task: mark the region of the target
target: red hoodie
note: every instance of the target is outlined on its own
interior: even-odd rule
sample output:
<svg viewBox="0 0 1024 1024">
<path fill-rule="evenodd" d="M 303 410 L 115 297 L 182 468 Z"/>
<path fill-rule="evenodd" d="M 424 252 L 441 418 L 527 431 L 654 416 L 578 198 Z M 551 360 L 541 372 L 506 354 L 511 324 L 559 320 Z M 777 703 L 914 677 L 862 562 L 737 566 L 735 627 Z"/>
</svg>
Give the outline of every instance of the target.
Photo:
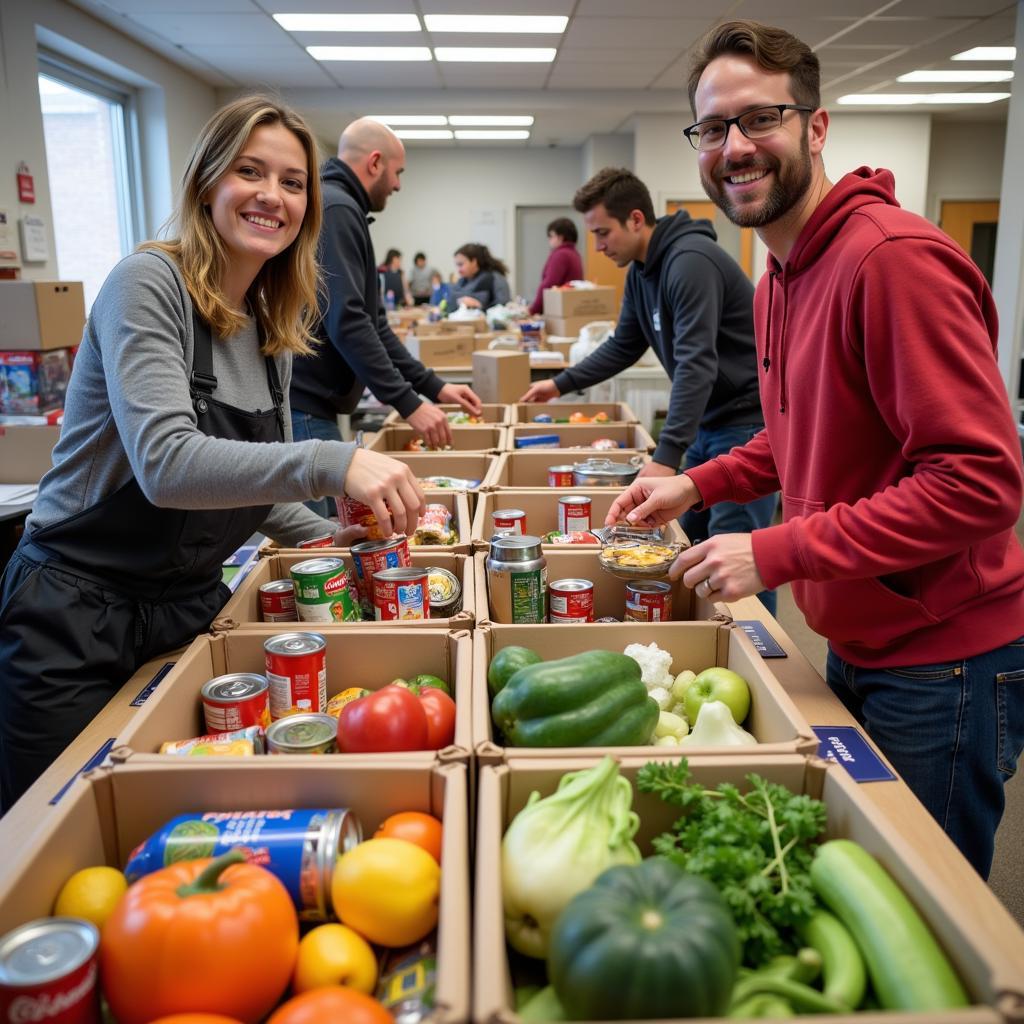
<svg viewBox="0 0 1024 1024">
<path fill-rule="evenodd" d="M 805 225 L 783 268 L 772 256 L 754 298 L 761 399 L 767 429 L 742 448 L 689 472 L 707 504 L 726 499 L 745 501 L 781 488 L 784 524 L 752 533 L 754 558 L 766 587 L 793 581 L 793 594 L 812 629 L 825 636 L 839 656 L 856 665 L 882 667 L 921 665 L 965 658 L 996 648 L 1024 635 L 1024 554 L 1014 532 L 1022 500 L 1021 452 L 995 355 L 998 325 L 993 299 L 981 272 L 954 242 L 931 223 L 898 207 L 891 172 L 861 168 L 838 181 Z"/>
<path fill-rule="evenodd" d="M 566 284 L 574 280 L 582 280 L 583 272 L 581 259 L 574 243 L 564 242 L 551 251 L 542 270 L 542 277 L 534 299 L 529 308 L 531 314 L 537 315 L 543 311 L 543 290 Z"/>
</svg>

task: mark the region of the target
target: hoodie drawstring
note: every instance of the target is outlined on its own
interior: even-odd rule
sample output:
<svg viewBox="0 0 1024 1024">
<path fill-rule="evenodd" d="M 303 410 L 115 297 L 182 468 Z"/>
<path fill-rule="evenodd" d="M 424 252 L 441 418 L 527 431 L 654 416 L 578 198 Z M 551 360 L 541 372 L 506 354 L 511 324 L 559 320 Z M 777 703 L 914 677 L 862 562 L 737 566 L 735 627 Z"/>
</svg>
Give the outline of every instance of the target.
<svg viewBox="0 0 1024 1024">
<path fill-rule="evenodd" d="M 769 271 L 769 288 L 767 318 L 767 328 L 765 353 L 762 364 L 766 374 L 769 372 L 771 363 L 770 355 L 771 349 L 772 319 L 774 284 L 776 275 L 774 271 Z"/>
</svg>

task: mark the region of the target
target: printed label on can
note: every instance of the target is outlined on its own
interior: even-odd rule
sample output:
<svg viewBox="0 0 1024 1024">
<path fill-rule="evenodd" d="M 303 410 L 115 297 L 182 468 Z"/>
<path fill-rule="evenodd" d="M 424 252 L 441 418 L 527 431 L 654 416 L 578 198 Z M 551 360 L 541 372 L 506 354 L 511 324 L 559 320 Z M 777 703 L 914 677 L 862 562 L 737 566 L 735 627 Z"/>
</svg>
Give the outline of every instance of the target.
<svg viewBox="0 0 1024 1024">
<path fill-rule="evenodd" d="M 547 566 L 527 572 L 510 572 L 512 622 L 530 624 L 545 623 L 546 617 Z"/>
<path fill-rule="evenodd" d="M 339 519 L 342 526 L 364 525 L 368 528 L 367 540 L 380 540 L 384 538 L 376 517 L 371 508 L 358 500 L 347 496 L 342 496 L 337 499 Z"/>
<path fill-rule="evenodd" d="M 549 592 L 549 622 L 554 623 L 569 623 L 592 622 L 594 617 L 593 610 L 593 588 L 588 589 L 558 590 L 553 584 Z"/>
<path fill-rule="evenodd" d="M 526 532 L 526 516 L 524 512 L 517 510 L 497 510 L 492 513 L 492 522 L 493 530 L 523 536 Z"/>
<path fill-rule="evenodd" d="M 304 539 L 298 542 L 296 546 L 301 549 L 328 548 L 334 546 L 334 533 L 327 533 Z"/>
<path fill-rule="evenodd" d="M 267 622 L 295 622 L 297 618 L 294 585 L 290 580 L 278 580 L 259 586 L 259 597 L 262 621 Z"/>
<path fill-rule="evenodd" d="M 375 573 L 388 568 L 410 567 L 412 563 L 407 537 L 401 536 L 389 542 L 380 542 L 380 546 L 375 545 L 369 550 L 364 549 L 361 545 L 352 549 L 352 554 L 356 578 L 356 584 L 360 607 L 364 619 L 374 619 L 374 590 L 373 577 Z"/>
<path fill-rule="evenodd" d="M 573 466 L 555 466 L 548 469 L 548 487 L 569 488 L 574 486 Z"/>
<path fill-rule="evenodd" d="M 298 575 L 293 576 L 296 587 L 296 606 L 299 618 L 303 621 L 320 622 L 361 621 L 361 616 L 353 595 L 348 571 L 342 568 L 332 574 L 327 573 L 320 575 Z"/>
<path fill-rule="evenodd" d="M 203 697 L 203 709 L 205 725 L 209 733 L 233 732 L 255 726 L 265 728 L 271 720 L 268 689 L 230 701 L 219 700 L 215 701 Z"/>
<path fill-rule="evenodd" d="M 374 609 L 376 621 L 411 621 L 429 618 L 430 612 L 430 599 L 428 578 L 425 571 L 419 579 L 389 579 L 378 576 L 374 578 Z"/>
<path fill-rule="evenodd" d="M 558 507 L 558 528 L 564 534 L 576 531 L 589 531 L 591 518 L 591 499 L 586 497 L 564 498 L 559 500 Z"/>
<path fill-rule="evenodd" d="M 650 622 L 670 621 L 672 617 L 672 595 L 669 585 L 654 583 L 644 587 L 629 585 L 626 590 L 625 621 Z"/>
</svg>

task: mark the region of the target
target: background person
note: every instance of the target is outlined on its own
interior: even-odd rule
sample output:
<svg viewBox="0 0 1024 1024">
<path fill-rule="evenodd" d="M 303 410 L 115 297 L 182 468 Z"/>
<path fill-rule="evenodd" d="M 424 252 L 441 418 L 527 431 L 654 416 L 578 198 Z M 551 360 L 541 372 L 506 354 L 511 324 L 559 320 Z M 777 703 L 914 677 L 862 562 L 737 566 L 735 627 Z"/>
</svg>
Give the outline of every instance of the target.
<svg viewBox="0 0 1024 1024">
<path fill-rule="evenodd" d="M 384 262 L 378 269 L 381 279 L 381 293 L 384 299 L 385 308 L 388 307 L 388 298 L 390 294 L 392 308 L 412 305 L 412 298 L 404 271 L 401 266 L 401 252 L 396 249 L 388 249 Z"/>
<path fill-rule="evenodd" d="M 576 245 L 578 238 L 577 226 L 568 217 L 554 219 L 547 227 L 547 236 L 550 252 L 543 269 L 540 283 L 534 299 L 529 308 L 531 314 L 535 315 L 543 313 L 543 293 L 545 289 L 558 287 L 583 278 L 583 267 Z"/>
<path fill-rule="evenodd" d="M 511 297 L 507 279 L 508 269 L 503 262 L 491 254 L 486 244 L 467 243 L 455 251 L 455 264 L 459 278 L 450 287 L 450 304 L 485 310 L 493 306 L 506 304 Z"/>
<path fill-rule="evenodd" d="M 425 305 L 430 303 L 433 286 L 432 282 L 433 276 L 437 273 L 436 269 L 428 265 L 426 255 L 422 252 L 417 252 L 414 257 L 414 261 L 408 276 L 409 291 L 414 305 Z"/>
</svg>

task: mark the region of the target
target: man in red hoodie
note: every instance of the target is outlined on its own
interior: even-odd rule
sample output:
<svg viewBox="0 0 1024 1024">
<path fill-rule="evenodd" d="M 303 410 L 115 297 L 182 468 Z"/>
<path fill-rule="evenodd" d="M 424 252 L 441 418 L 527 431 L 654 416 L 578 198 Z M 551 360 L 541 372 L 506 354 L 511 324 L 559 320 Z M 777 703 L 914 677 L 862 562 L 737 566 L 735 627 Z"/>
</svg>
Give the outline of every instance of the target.
<svg viewBox="0 0 1024 1024">
<path fill-rule="evenodd" d="M 899 208 L 890 171 L 861 168 L 831 183 L 821 160 L 830 118 L 820 106 L 818 60 L 807 46 L 787 32 L 749 22 L 730 22 L 712 29 L 697 48 L 688 85 L 696 123 L 685 132 L 696 150 L 705 191 L 736 224 L 755 228 L 771 253 L 755 297 L 755 326 L 765 430 L 744 446 L 675 478 L 640 478 L 614 503 L 608 518 L 662 523 L 695 505 L 747 501 L 781 489 L 784 523 L 747 534 L 717 535 L 683 553 L 672 570 L 701 595 L 732 601 L 788 582 L 810 626 L 829 640 L 828 683 L 983 877 L 990 869 L 994 835 L 1004 808 L 1003 784 L 1013 775 L 1024 741 L 1024 554 L 1014 532 L 1022 497 L 1021 455 L 996 357 L 997 323 L 993 298 L 979 269 L 950 238 L 925 219 Z"/>
</svg>

